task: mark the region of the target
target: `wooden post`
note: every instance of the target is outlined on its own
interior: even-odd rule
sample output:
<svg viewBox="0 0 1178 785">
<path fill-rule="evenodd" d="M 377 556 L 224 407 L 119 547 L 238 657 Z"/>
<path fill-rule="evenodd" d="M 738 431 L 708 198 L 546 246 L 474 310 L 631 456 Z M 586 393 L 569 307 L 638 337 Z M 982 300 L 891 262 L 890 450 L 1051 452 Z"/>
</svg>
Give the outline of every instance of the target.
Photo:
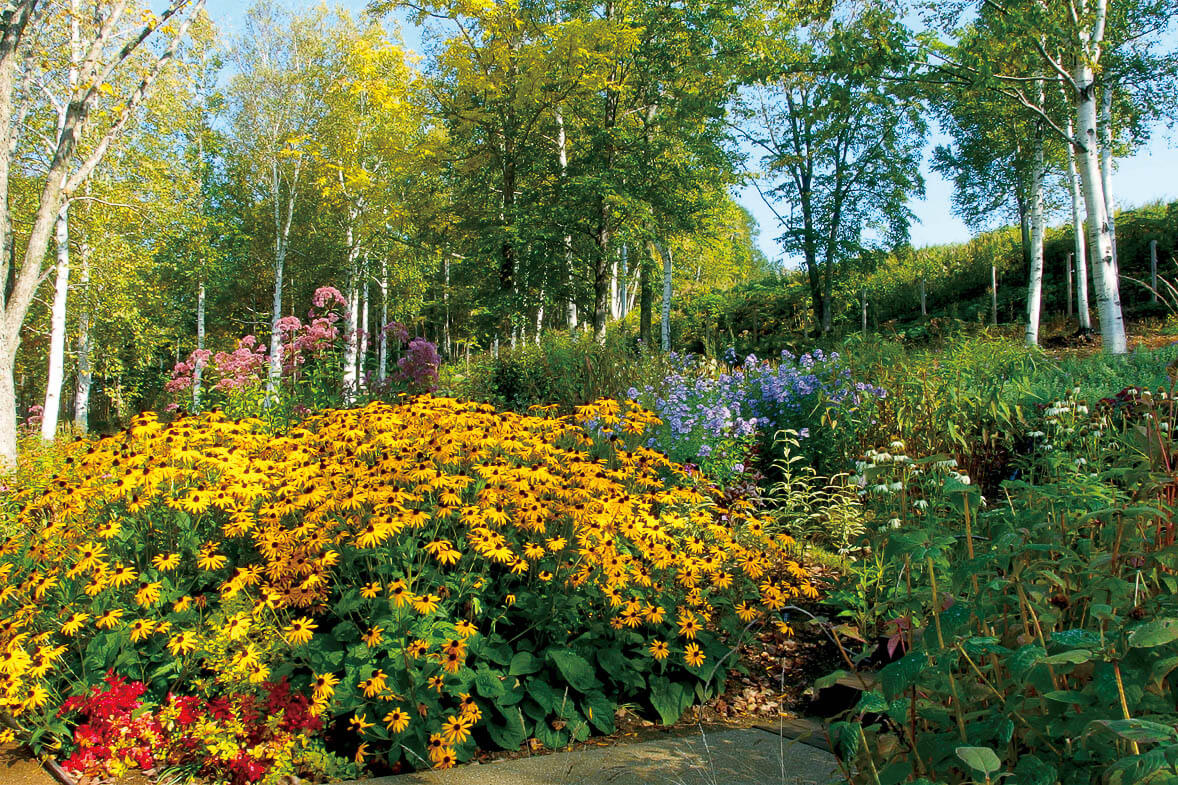
<svg viewBox="0 0 1178 785">
<path fill-rule="evenodd" d="M 1158 283 L 1157 268 L 1157 240 L 1150 240 L 1150 247 L 1151 286 L 1151 303 L 1157 303 L 1158 299 L 1157 290 Z"/>
<path fill-rule="evenodd" d="M 998 307 L 997 284 L 997 278 L 996 265 L 992 264 L 991 269 L 992 297 L 992 323 L 997 326 L 998 320 Z"/>
<path fill-rule="evenodd" d="M 861 311 L 862 331 L 865 336 L 868 330 L 868 304 L 866 290 L 864 287 L 861 291 Z"/>
<path fill-rule="evenodd" d="M 1073 305 L 1072 301 L 1073 295 L 1073 262 L 1074 254 L 1070 252 L 1067 256 L 1066 267 L 1066 315 L 1069 319 L 1073 314 Z"/>
<path fill-rule="evenodd" d="M 926 282 L 924 276 L 920 280 L 920 291 L 921 313 L 922 316 L 928 316 L 927 307 L 927 301 Z"/>
</svg>

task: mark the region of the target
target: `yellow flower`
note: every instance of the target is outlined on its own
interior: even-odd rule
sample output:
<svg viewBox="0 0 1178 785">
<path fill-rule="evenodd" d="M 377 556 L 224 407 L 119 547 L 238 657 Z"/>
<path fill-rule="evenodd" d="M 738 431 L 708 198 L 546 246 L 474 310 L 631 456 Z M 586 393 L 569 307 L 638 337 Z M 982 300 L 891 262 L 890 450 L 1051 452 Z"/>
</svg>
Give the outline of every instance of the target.
<svg viewBox="0 0 1178 785">
<path fill-rule="evenodd" d="M 691 643 L 686 646 L 684 655 L 686 664 L 691 667 L 699 667 L 704 662 L 706 658 L 699 646 L 695 643 Z"/>
<path fill-rule="evenodd" d="M 387 686 L 387 676 L 382 670 L 378 670 L 375 675 L 366 681 L 367 683 L 363 690 L 365 697 L 370 698 L 374 697 L 384 691 Z"/>
<path fill-rule="evenodd" d="M 130 631 L 130 637 L 133 642 L 138 642 L 148 637 L 154 630 L 154 622 L 144 619 L 138 619 L 132 625 Z"/>
<path fill-rule="evenodd" d="M 393 599 L 395 607 L 399 608 L 408 606 L 414 601 L 414 597 L 412 593 L 408 591 L 405 581 L 398 579 L 389 585 L 388 590 L 389 596 Z"/>
<path fill-rule="evenodd" d="M 662 660 L 667 658 L 669 654 L 669 647 L 666 642 L 659 640 L 654 640 L 650 645 L 648 650 L 655 660 Z"/>
<path fill-rule="evenodd" d="M 224 567 L 227 562 L 227 558 L 221 555 L 215 554 L 215 545 L 209 544 L 201 548 L 200 554 L 197 560 L 197 565 L 200 570 L 211 571 Z"/>
<path fill-rule="evenodd" d="M 71 637 L 79 631 L 82 625 L 90 616 L 90 614 L 81 612 L 76 612 L 62 624 L 61 631 L 64 636 Z"/>
<path fill-rule="evenodd" d="M 383 640 L 383 628 L 378 625 L 376 625 L 361 637 L 367 648 L 372 648 L 380 644 Z"/>
<path fill-rule="evenodd" d="M 457 717 L 451 714 L 442 725 L 442 734 L 445 741 L 448 745 L 460 744 L 468 738 L 470 734 L 471 720 L 465 716 Z"/>
<path fill-rule="evenodd" d="M 169 554 L 159 554 L 152 559 L 152 563 L 155 568 L 161 572 L 167 572 L 173 570 L 179 565 L 181 558 L 180 554 L 175 553 Z"/>
<path fill-rule="evenodd" d="M 95 619 L 96 628 L 109 630 L 115 627 L 124 612 L 122 609 L 115 608 L 107 611 Z"/>
<path fill-rule="evenodd" d="M 751 606 L 746 602 L 741 602 L 735 606 L 735 610 L 739 618 L 745 622 L 750 622 L 757 618 L 760 614 L 759 610 Z"/>
<path fill-rule="evenodd" d="M 302 617 L 292 620 L 291 624 L 284 628 L 285 638 L 288 643 L 295 646 L 303 645 L 311 640 L 313 636 L 313 632 L 317 627 L 313 620 L 307 617 Z"/>
<path fill-rule="evenodd" d="M 160 598 L 161 582 L 141 582 L 138 590 L 134 598 L 136 603 L 142 607 L 149 607 L 157 603 Z"/>
<path fill-rule="evenodd" d="M 406 653 L 412 658 L 418 658 L 424 655 L 428 650 L 429 646 L 427 642 L 421 639 L 415 639 L 406 649 Z"/>
<path fill-rule="evenodd" d="M 374 581 L 366 584 L 360 589 L 361 596 L 367 599 L 371 599 L 377 597 L 380 593 L 382 588 L 380 583 Z"/>
<path fill-rule="evenodd" d="M 359 714 L 357 715 L 353 715 L 349 722 L 349 727 L 362 735 L 368 728 L 373 727 L 374 723 L 367 721 L 365 714 Z"/>
<path fill-rule="evenodd" d="M 428 615 L 432 614 L 436 611 L 441 600 L 441 598 L 431 593 L 428 593 L 417 598 L 413 603 L 414 610 L 423 615 Z"/>
<path fill-rule="evenodd" d="M 180 656 L 187 655 L 196 649 L 196 637 L 194 633 L 190 631 L 183 631 L 171 637 L 167 645 L 167 647 L 173 656 Z"/>
<path fill-rule="evenodd" d="M 324 702 L 334 695 L 335 686 L 339 684 L 339 679 L 334 674 L 328 673 L 327 674 L 317 675 L 312 683 L 313 693 L 313 697 L 316 702 Z"/>
<path fill-rule="evenodd" d="M 121 588 L 133 582 L 137 576 L 136 571 L 131 567 L 124 565 L 119 565 L 110 572 L 108 577 L 109 583 L 117 588 Z"/>
<path fill-rule="evenodd" d="M 457 633 L 464 638 L 472 637 L 478 633 L 478 628 L 471 622 L 465 619 L 460 621 L 455 625 Z"/>
<path fill-rule="evenodd" d="M 428 682 L 429 688 L 434 689 L 440 694 L 442 692 L 444 685 L 444 677 L 436 675 L 429 677 Z"/>
<path fill-rule="evenodd" d="M 401 733 L 409 726 L 410 720 L 410 714 L 399 707 L 389 712 L 384 718 L 387 728 L 393 733 Z"/>
</svg>

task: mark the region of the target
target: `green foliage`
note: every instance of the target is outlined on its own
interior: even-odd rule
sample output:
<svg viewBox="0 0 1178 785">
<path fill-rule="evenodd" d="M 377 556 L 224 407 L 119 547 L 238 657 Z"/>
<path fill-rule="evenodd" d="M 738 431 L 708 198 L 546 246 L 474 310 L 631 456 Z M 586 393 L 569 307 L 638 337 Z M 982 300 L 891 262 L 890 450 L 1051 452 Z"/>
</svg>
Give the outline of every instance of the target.
<svg viewBox="0 0 1178 785">
<path fill-rule="evenodd" d="M 501 348 L 497 355 L 487 352 L 443 366 L 438 388 L 450 394 L 467 399 L 488 402 L 517 411 L 524 411 L 534 406 L 555 406 L 559 411 L 569 413 L 577 406 L 605 397 L 623 399 L 627 397 L 627 390 L 641 380 L 658 378 L 668 366 L 660 354 L 635 351 L 620 331 L 611 331 L 605 343 L 599 343 L 586 333 L 571 336 L 558 332 L 545 333 L 538 343 L 522 343 L 513 349 Z"/>
<path fill-rule="evenodd" d="M 860 641 L 888 637 L 877 692 L 871 692 L 831 730 L 839 754 L 856 768 L 854 782 L 897 782 L 912 776 L 935 782 L 961 782 L 963 763 L 972 780 L 1047 783 L 1143 782 L 1178 775 L 1178 715 L 1171 675 L 1178 662 L 1178 591 L 1171 463 L 1176 409 L 1170 393 L 1130 389 L 1089 407 L 1073 390 L 1022 412 L 1024 447 L 1014 461 L 1018 478 L 1004 481 L 997 499 L 983 491 L 945 455 L 922 456 L 898 442 L 886 450 L 870 451 L 859 472 L 867 504 L 884 523 L 870 530 L 871 557 L 854 566 L 832 597 Z M 1096 378 L 1107 378 L 1109 360 L 1092 358 Z M 851 656 L 867 657 L 872 646 Z"/>
</svg>

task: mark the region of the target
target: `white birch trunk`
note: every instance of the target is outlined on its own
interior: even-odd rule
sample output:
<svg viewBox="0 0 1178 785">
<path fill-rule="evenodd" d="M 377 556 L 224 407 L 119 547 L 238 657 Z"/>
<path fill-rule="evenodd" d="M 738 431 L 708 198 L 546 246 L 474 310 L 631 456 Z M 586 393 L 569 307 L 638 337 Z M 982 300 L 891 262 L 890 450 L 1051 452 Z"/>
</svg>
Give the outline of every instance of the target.
<svg viewBox="0 0 1178 785">
<path fill-rule="evenodd" d="M 573 268 L 573 246 L 571 234 L 566 234 L 563 239 L 564 253 L 568 289 L 567 298 L 567 320 L 569 329 L 574 332 L 578 326 L 578 313 L 576 301 L 575 284 Z M 567 178 L 568 163 L 567 140 L 562 110 L 558 105 L 555 110 L 555 119 L 557 126 L 557 139 L 558 155 L 562 181 Z"/>
<path fill-rule="evenodd" d="M 1105 86 L 1101 91 L 1101 105 L 1099 121 L 1101 180 L 1109 231 L 1114 267 L 1119 270 L 1119 259 L 1117 253 L 1116 218 L 1116 203 L 1112 183 L 1113 165 L 1111 140 L 1111 106 L 1113 94 L 1111 86 Z"/>
<path fill-rule="evenodd" d="M 360 331 L 359 339 L 357 377 L 360 389 L 367 390 L 365 367 L 367 363 L 370 341 L 369 321 L 370 317 L 369 288 L 366 278 L 361 287 L 361 302 Z"/>
<path fill-rule="evenodd" d="M 358 365 L 360 338 L 359 333 L 361 271 L 359 267 L 359 250 L 355 241 L 355 227 L 358 214 L 354 207 L 349 209 L 348 222 L 345 231 L 345 242 L 347 251 L 346 266 L 349 278 L 349 287 L 346 299 L 348 303 L 345 319 L 345 352 L 342 382 L 344 403 L 351 404 L 358 389 Z"/>
<path fill-rule="evenodd" d="M 673 261 L 671 249 L 668 245 L 659 244 L 658 248 L 663 259 L 663 289 L 661 313 L 661 347 L 664 352 L 669 352 L 671 348 L 670 317 L 673 291 L 672 286 Z"/>
<path fill-rule="evenodd" d="M 387 259 L 382 258 L 381 265 L 381 274 L 379 287 L 381 292 L 381 321 L 378 338 L 378 357 L 377 376 L 379 381 L 383 383 L 387 377 L 388 355 L 388 337 L 385 327 L 388 323 L 388 276 Z"/>
<path fill-rule="evenodd" d="M 1028 282 L 1027 305 L 1027 321 L 1025 339 L 1028 346 L 1038 346 L 1041 313 L 1042 291 L 1044 264 L 1044 244 L 1045 224 L 1044 201 L 1044 144 L 1042 128 L 1038 127 L 1036 133 L 1031 187 L 1030 244 L 1031 263 Z"/>
<path fill-rule="evenodd" d="M 88 244 L 83 241 L 79 249 L 80 262 L 79 279 L 79 290 L 82 300 L 82 306 L 80 310 L 77 341 L 77 371 L 74 401 L 74 425 L 78 433 L 85 434 L 89 429 L 88 411 L 93 381 L 91 363 L 91 305 L 89 289 L 90 281 L 90 250 Z"/>
<path fill-rule="evenodd" d="M 1076 153 L 1073 145 L 1067 145 L 1069 189 L 1071 201 L 1074 244 L 1076 305 L 1079 328 L 1084 331 L 1090 331 L 1092 326 L 1090 312 L 1088 284 L 1088 269 L 1080 183 L 1076 165 Z M 1074 126 L 1070 116 L 1067 122 L 1067 131 L 1069 136 L 1074 136 Z"/>
<path fill-rule="evenodd" d="M 625 319 L 628 312 L 628 288 L 627 284 L 628 276 L 628 245 L 624 243 L 621 248 L 617 295 L 618 297 L 618 310 L 620 319 Z"/>
<path fill-rule="evenodd" d="M 1077 60 L 1074 72 L 1074 80 L 1078 88 L 1076 96 L 1076 116 L 1078 141 L 1083 147 L 1077 150 L 1079 170 L 1086 210 L 1089 256 L 1095 284 L 1102 340 L 1105 352 L 1116 354 L 1127 353 L 1127 337 L 1122 313 L 1117 270 L 1113 255 L 1099 163 L 1099 144 L 1093 70 L 1089 63 L 1096 58 L 1082 57 Z M 1084 53 L 1088 54 L 1088 34 L 1082 34 Z"/>
<path fill-rule="evenodd" d="M 609 316 L 611 320 L 616 321 L 620 314 L 618 290 L 619 282 L 619 261 L 616 256 L 611 263 L 610 272 L 609 295 Z"/>
<path fill-rule="evenodd" d="M 51 335 L 41 434 L 43 441 L 53 441 L 57 433 L 64 377 L 64 360 L 66 336 L 66 315 L 70 268 L 68 203 L 61 208 L 55 226 L 56 257 L 57 261 L 54 295 L 51 311 Z"/>
<path fill-rule="evenodd" d="M 206 287 L 203 279 L 198 282 L 196 322 L 196 336 L 197 350 L 203 350 L 205 345 L 206 325 L 205 321 L 206 309 Z M 193 397 L 192 404 L 194 413 L 199 413 L 201 404 L 201 388 L 204 363 L 202 358 L 198 355 L 193 372 Z"/>
</svg>

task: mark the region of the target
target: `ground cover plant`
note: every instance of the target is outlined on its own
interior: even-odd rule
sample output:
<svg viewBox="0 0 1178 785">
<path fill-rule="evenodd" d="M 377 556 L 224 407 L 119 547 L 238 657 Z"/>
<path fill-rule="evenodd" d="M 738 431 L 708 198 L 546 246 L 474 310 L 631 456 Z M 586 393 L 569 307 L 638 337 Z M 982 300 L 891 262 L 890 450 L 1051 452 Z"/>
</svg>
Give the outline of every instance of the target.
<svg viewBox="0 0 1178 785">
<path fill-rule="evenodd" d="M 346 771 L 346 761 L 409 767 L 454 765 L 481 747 L 517 748 L 532 737 L 551 749 L 611 728 L 619 701 L 637 702 L 668 722 L 722 685 L 729 641 L 752 621 L 774 619 L 784 605 L 817 594 L 802 567 L 786 556 L 793 543 L 737 499 L 723 505 L 667 458 L 642 443 L 654 416 L 635 405 L 603 400 L 562 418 L 498 412 L 492 406 L 428 397 L 320 413 L 279 435 L 255 419 L 231 420 L 218 412 L 169 422 L 144 414 L 125 432 L 92 443 L 79 441 L 46 486 L 17 494 L 19 528 L 0 545 L 0 704 L 40 750 L 62 745 L 68 760 L 91 773 L 113 765 L 116 748 L 100 742 L 105 728 L 116 726 L 146 741 L 176 725 L 177 712 L 210 724 L 204 750 L 176 749 L 176 736 L 156 746 L 166 764 L 225 777 Z M 258 706 L 290 720 L 250 731 Z M 257 736 L 257 754 L 241 761 L 235 739 Z"/>
<path fill-rule="evenodd" d="M 832 726 L 831 735 L 853 781 L 889 785 L 907 780 L 950 782 L 1007 780 L 1018 783 L 1162 782 L 1178 774 L 1178 720 L 1172 674 L 1178 655 L 1174 530 L 1173 363 L 1165 387 L 1126 387 L 1096 400 L 1080 396 L 1088 381 L 1083 374 L 1044 405 L 1028 405 L 994 436 L 1009 455 L 1010 472 L 988 489 L 981 488 L 952 455 L 921 453 L 898 438 L 867 452 L 859 464 L 858 484 L 873 517 L 865 554 L 852 563 L 830 601 L 841 618 L 847 669 L 878 668 L 878 677 L 846 717 Z M 1100 381 L 1114 371 L 1106 359 L 1061 364 Z M 1164 352 L 1118 365 L 1165 376 Z"/>
</svg>

